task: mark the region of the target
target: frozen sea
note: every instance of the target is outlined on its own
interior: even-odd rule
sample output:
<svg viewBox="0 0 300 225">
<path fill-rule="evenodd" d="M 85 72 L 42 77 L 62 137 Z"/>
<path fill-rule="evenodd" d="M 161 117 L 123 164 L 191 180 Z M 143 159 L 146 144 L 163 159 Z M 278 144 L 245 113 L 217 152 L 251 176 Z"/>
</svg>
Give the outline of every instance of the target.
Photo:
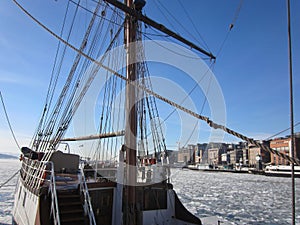
<svg viewBox="0 0 300 225">
<path fill-rule="evenodd" d="M 14 196 L 15 188 L 17 180 L 17 176 L 14 176 L 12 180 L 1 188 L 0 189 L 0 224 L 11 224 L 11 212 L 13 205 Z M 13 159 L 0 159 L 0 185 L 1 185 L 20 169 L 21 164 L 19 160 Z"/>
<path fill-rule="evenodd" d="M 234 224 L 277 225 L 291 224 L 291 179 L 287 178 L 283 178 L 267 177 L 258 175 L 225 173 L 214 173 L 177 169 L 173 169 L 171 180 L 175 189 L 184 205 L 193 213 L 199 217 L 216 218 L 221 221 L 221 225 L 230 224 Z M 17 176 L 13 178 L 9 183 L 0 189 L 0 224 L 11 224 L 11 212 L 13 204 L 13 198 Z M 0 185 L 15 173 L 19 169 L 20 165 L 19 160 L 0 160 L 0 170 L 1 174 L 0 181 Z M 300 179 L 296 179 L 296 224 L 300 224 Z"/>
</svg>

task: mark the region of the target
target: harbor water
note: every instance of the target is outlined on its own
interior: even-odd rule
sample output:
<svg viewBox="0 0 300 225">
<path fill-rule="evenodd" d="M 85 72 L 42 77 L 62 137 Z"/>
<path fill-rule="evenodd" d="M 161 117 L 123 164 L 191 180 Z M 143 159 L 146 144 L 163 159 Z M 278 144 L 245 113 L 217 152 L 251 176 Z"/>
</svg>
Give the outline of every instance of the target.
<svg viewBox="0 0 300 225">
<path fill-rule="evenodd" d="M 291 179 L 287 178 L 268 177 L 259 175 L 228 173 L 202 172 L 183 169 L 173 169 L 171 180 L 178 195 L 185 206 L 194 214 L 201 218 L 205 217 L 219 220 L 223 224 L 266 224 L 264 225 L 276 224 L 280 225 L 287 224 L 291 224 Z M 17 178 L 15 176 L 11 181 L 0 189 L 0 224 L 11 224 L 11 212 L 13 204 L 13 197 Z M 20 168 L 20 162 L 17 160 L 6 160 L 0 159 L 0 170 L 1 174 L 0 181 L 0 185 L 12 176 Z M 300 224 L 300 179 L 296 179 L 296 224 Z"/>
</svg>

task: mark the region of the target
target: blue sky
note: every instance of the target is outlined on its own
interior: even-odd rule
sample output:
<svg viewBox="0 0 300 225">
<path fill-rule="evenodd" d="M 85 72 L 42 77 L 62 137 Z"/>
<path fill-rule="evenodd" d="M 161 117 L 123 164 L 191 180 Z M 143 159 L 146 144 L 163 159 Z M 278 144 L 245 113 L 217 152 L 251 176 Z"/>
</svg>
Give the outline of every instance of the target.
<svg viewBox="0 0 300 225">
<path fill-rule="evenodd" d="M 222 89 L 226 106 L 227 118 L 226 122 L 228 127 L 254 138 L 263 139 L 289 127 L 289 89 L 287 52 L 287 29 L 286 0 L 244 0 L 241 9 L 232 29 L 218 57 L 213 71 Z M 11 0 L 2 0 L 0 4 L 0 89 L 4 98 L 9 116 L 17 138 L 21 145 L 28 145 L 37 124 L 43 105 L 47 89 L 57 41 L 22 13 Z M 189 0 L 174 0 L 171 5 L 169 0 L 148 0 L 144 10 L 146 15 L 156 20 L 186 37 L 193 40 L 190 33 L 194 36 L 200 37 L 185 13 L 187 11 L 195 26 L 207 44 L 211 52 L 217 54 L 229 30 L 229 26 L 234 20 L 237 9 L 240 4 L 239 0 L 222 1 L 212 0 L 207 1 Z M 299 11 L 300 1 L 292 0 L 292 33 L 293 47 L 295 122 L 300 121 L 299 105 L 300 99 L 300 63 L 300 42 L 300 15 Z M 22 0 L 21 3 L 31 12 L 48 26 L 58 32 L 56 26 L 59 22 L 64 9 L 57 7 L 60 1 L 33 1 L 27 2 Z M 2 107 L 0 112 L 0 152 L 8 152 L 19 153 L 9 131 Z M 188 34 L 165 10 L 166 9 L 190 32 Z M 176 145 L 176 138 L 170 137 L 169 146 Z M 237 139 L 226 135 L 225 141 L 237 141 Z M 198 141 L 203 142 L 206 136 L 200 135 Z M 162 112 L 162 117 L 168 114 L 169 108 Z M 205 109 L 203 113 L 209 115 L 209 109 Z M 200 106 L 204 100 L 201 96 Z M 183 3 L 185 11 L 180 7 Z M 295 131 L 300 131 L 299 125 Z M 204 130 L 208 128 L 203 125 Z M 164 16 L 161 11 L 165 11 Z"/>
</svg>

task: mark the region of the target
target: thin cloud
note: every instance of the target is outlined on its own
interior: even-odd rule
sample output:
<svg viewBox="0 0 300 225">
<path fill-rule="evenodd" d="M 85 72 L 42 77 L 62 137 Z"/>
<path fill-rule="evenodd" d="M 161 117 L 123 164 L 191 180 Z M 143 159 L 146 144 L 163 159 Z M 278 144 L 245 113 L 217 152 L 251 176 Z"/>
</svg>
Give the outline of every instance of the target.
<svg viewBox="0 0 300 225">
<path fill-rule="evenodd" d="M 25 74 L 20 75 L 9 71 L 6 71 L 0 70 L 0 83 L 5 84 L 12 84 L 25 86 L 36 87 L 40 86 L 44 87 L 46 85 L 43 85 L 42 81 L 36 80 L 38 79 L 33 79 L 29 76 L 23 75 Z"/>
<path fill-rule="evenodd" d="M 5 129 L 1 128 L 0 131 L 0 153 L 13 153 L 11 154 L 19 153 L 20 151 L 17 146 L 13 139 L 13 138 L 9 130 L 10 129 Z M 21 147 L 22 146 L 27 146 L 29 143 L 31 139 L 32 138 L 28 135 L 20 133 L 15 133 L 17 140 Z"/>
</svg>

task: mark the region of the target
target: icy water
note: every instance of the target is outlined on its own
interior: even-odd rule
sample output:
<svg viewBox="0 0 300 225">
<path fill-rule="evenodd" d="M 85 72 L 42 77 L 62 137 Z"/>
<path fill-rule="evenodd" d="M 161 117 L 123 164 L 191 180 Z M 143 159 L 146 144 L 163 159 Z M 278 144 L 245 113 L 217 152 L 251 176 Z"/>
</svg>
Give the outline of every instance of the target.
<svg viewBox="0 0 300 225">
<path fill-rule="evenodd" d="M 17 183 L 17 176 L 14 176 L 12 180 L 1 188 L 0 189 L 0 224 L 11 224 L 11 212 L 13 205 L 14 196 L 16 181 Z M 16 173 L 16 171 L 20 169 L 21 164 L 19 160 L 11 159 L 0 159 L 0 185 L 1 185 Z"/>
<path fill-rule="evenodd" d="M 215 173 L 186 170 L 177 170 L 173 172 L 172 181 L 175 189 L 184 205 L 193 213 L 200 217 L 216 216 L 225 224 L 253 224 L 257 225 L 268 224 L 268 225 L 275 224 L 281 225 L 286 224 L 291 224 L 291 178 L 286 178 L 268 177 L 259 175 L 227 173 Z M 296 179 L 296 224 L 300 224 L 300 179 Z"/>
<path fill-rule="evenodd" d="M 184 205 L 193 213 L 200 217 L 216 217 L 222 222 L 221 225 L 226 224 L 245 224 L 266 225 L 277 224 L 275 225 L 291 224 L 291 182 L 289 178 L 276 178 L 247 174 L 219 173 L 209 173 L 189 170 L 173 169 L 173 174 L 171 179 L 175 189 Z M 0 189 L 0 224 L 11 224 L 11 212 L 13 204 L 13 197 L 15 189 L 16 176 L 12 181 Z M 15 173 L 19 169 L 20 165 L 19 160 L 0 160 L 0 170 L 1 174 L 0 181 L 0 185 Z M 300 179 L 296 179 L 296 212 L 297 224 L 300 224 Z"/>
</svg>

